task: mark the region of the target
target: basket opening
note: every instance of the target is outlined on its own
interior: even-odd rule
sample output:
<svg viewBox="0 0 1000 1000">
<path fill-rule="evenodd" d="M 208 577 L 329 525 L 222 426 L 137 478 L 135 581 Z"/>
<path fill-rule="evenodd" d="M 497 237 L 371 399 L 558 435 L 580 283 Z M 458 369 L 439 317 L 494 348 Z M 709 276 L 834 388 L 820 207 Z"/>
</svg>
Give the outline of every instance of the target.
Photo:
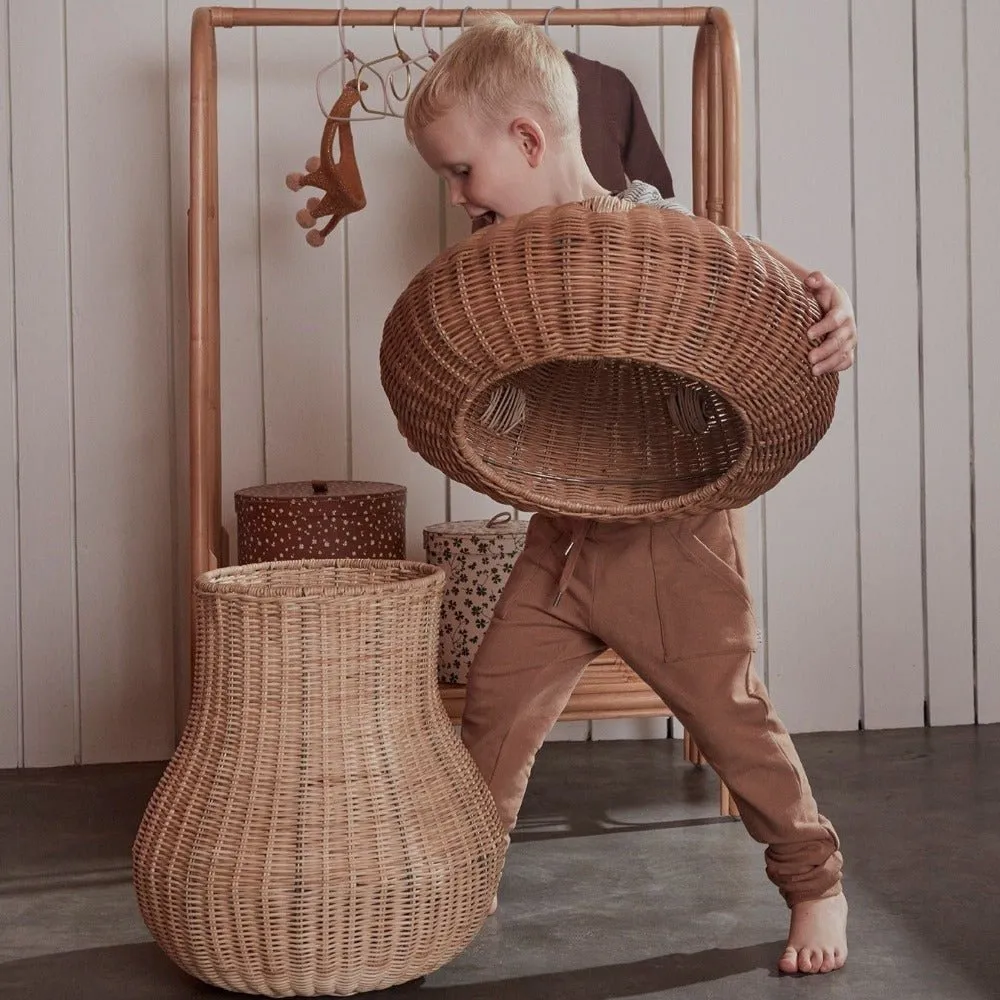
<svg viewBox="0 0 1000 1000">
<path fill-rule="evenodd" d="M 746 428 L 736 408 L 716 389 L 691 377 L 655 365 L 623 359 L 552 360 L 519 371 L 482 388 L 472 401 L 461 430 L 486 475 L 501 489 L 569 501 L 592 502 L 594 487 L 599 487 L 605 510 L 681 497 L 714 484 L 735 465 L 746 448 Z"/>
<path fill-rule="evenodd" d="M 336 559 L 269 562 L 230 567 L 205 573 L 196 584 L 201 591 L 224 595 L 238 595 L 272 598 L 363 596 L 434 585 L 434 578 L 442 572 L 436 567 L 417 562 L 397 560 Z"/>
</svg>

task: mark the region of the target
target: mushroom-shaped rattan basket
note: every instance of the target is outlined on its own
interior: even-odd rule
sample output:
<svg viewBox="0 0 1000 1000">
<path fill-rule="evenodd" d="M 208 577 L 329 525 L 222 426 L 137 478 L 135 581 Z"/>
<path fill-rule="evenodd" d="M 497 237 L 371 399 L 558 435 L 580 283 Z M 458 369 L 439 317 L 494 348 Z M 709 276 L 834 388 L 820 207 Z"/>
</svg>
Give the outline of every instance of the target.
<svg viewBox="0 0 1000 1000">
<path fill-rule="evenodd" d="M 404 435 L 430 464 L 473 489 L 520 508 L 606 520 L 654 518 L 744 506 L 773 486 L 813 449 L 832 421 L 838 385 L 837 375 L 813 376 L 806 330 L 820 317 L 819 307 L 800 281 L 762 245 L 701 218 L 608 198 L 544 209 L 486 228 L 441 254 L 411 281 L 386 320 L 381 349 L 382 383 Z"/>
</svg>

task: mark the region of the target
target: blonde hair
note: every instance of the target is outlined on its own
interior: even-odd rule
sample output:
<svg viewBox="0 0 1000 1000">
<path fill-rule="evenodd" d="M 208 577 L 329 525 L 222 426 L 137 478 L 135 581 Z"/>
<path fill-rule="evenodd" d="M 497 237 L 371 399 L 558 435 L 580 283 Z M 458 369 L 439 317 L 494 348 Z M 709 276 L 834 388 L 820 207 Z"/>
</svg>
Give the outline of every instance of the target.
<svg viewBox="0 0 1000 1000">
<path fill-rule="evenodd" d="M 496 14 L 465 30 L 446 50 L 417 86 L 407 105 L 404 123 L 408 139 L 456 106 L 497 121 L 527 107 L 541 112 L 555 139 L 579 144 L 580 131 L 577 85 L 572 68 L 560 49 L 539 29 L 516 21 L 508 15 Z"/>
</svg>

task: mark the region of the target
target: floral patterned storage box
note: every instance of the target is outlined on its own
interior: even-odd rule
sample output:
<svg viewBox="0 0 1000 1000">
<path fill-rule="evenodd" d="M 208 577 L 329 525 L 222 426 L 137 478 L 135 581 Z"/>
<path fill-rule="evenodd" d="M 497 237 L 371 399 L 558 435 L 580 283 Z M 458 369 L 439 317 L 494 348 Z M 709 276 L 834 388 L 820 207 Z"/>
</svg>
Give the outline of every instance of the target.
<svg viewBox="0 0 1000 1000">
<path fill-rule="evenodd" d="M 466 683 L 470 664 L 478 649 L 490 621 L 499 596 L 524 546 L 528 521 L 513 521 L 505 512 L 489 520 L 448 522 L 427 527 L 423 532 L 427 562 L 445 567 L 447 577 L 443 602 L 439 649 L 439 681 L 447 683 Z"/>
</svg>

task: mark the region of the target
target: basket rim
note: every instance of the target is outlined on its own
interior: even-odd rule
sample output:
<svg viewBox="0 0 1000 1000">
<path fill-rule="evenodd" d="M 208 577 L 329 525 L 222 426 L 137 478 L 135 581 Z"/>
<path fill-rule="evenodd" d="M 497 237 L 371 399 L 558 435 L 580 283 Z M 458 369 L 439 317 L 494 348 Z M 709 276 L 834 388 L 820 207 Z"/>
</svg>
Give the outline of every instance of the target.
<svg viewBox="0 0 1000 1000">
<path fill-rule="evenodd" d="M 554 506 L 551 498 L 535 489 L 518 487 L 516 505 L 522 509 L 555 510 L 564 515 L 585 517 L 644 518 L 657 514 L 668 514 L 711 499 L 728 488 L 742 473 L 754 456 L 756 445 L 753 424 L 744 408 L 728 394 L 707 380 L 688 372 L 681 372 L 651 360 L 603 355 L 571 354 L 557 357 L 538 359 L 500 371 L 494 371 L 472 384 L 459 401 L 452 424 L 452 440 L 460 455 L 487 489 L 511 495 L 511 481 L 497 477 L 494 467 L 485 462 L 472 446 L 466 428 L 474 401 L 496 384 L 514 374 L 544 364 L 559 362 L 618 360 L 649 365 L 689 378 L 696 378 L 724 398 L 741 420 L 745 434 L 744 445 L 737 457 L 722 475 L 698 489 L 660 500 L 628 503 L 575 502 L 561 499 Z"/>
<path fill-rule="evenodd" d="M 333 559 L 278 560 L 225 567 L 207 571 L 194 581 L 195 594 L 217 597 L 259 598 L 300 597 L 356 597 L 391 594 L 431 589 L 439 582 L 443 584 L 445 574 L 442 568 L 417 560 L 335 558 Z M 357 571 L 374 568 L 385 569 L 394 568 L 407 575 L 399 579 L 376 583 L 348 582 L 321 585 L 314 583 L 276 585 L 262 582 L 265 573 L 275 570 L 286 571 L 341 569 L 348 571 Z"/>
</svg>

